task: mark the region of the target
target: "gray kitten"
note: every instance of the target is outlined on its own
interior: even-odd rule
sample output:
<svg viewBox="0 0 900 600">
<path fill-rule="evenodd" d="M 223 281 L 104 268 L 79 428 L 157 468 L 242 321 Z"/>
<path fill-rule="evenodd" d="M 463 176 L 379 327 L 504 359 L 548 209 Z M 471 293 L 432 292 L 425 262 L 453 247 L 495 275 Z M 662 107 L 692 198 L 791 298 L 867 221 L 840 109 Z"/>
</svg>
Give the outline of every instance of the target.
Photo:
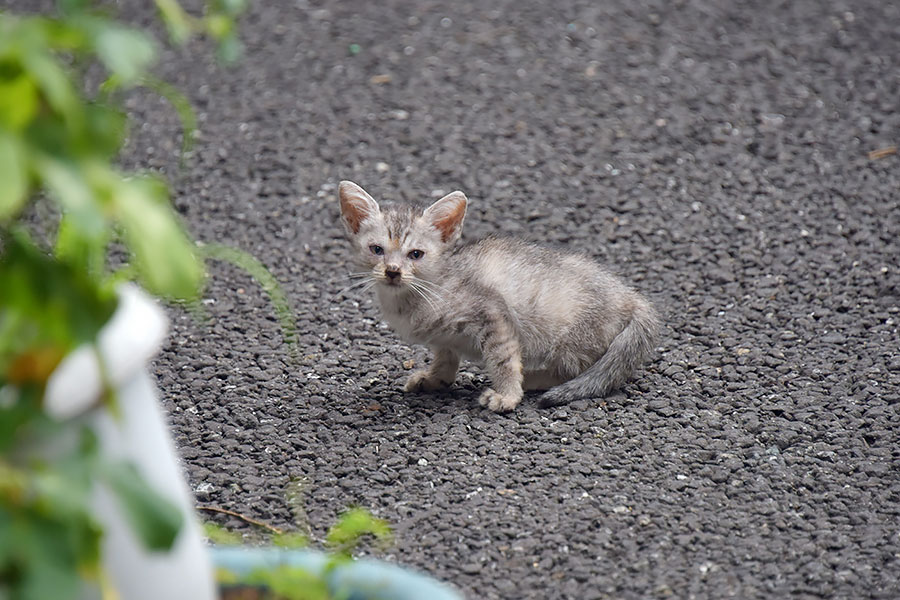
<svg viewBox="0 0 900 600">
<path fill-rule="evenodd" d="M 524 389 L 548 390 L 540 397 L 540 407 L 556 406 L 581 398 L 602 397 L 625 382 L 652 351 L 658 322 L 650 302 L 585 256 L 554 251 L 514 239 L 490 238 L 457 247 L 468 202 L 464 194 L 456 190 L 424 209 L 408 205 L 388 205 L 382 208 L 361 186 L 342 180 L 339 189 L 342 218 L 356 253 L 356 262 L 365 271 L 354 274 L 375 288 L 385 319 L 405 341 L 427 345 L 435 354 L 429 369 L 413 372 L 405 386 L 406 391 L 432 390 L 450 385 L 455 379 L 461 357 L 482 361 L 493 384 L 480 395 L 479 404 L 497 412 L 511 411 L 520 403 Z"/>
</svg>

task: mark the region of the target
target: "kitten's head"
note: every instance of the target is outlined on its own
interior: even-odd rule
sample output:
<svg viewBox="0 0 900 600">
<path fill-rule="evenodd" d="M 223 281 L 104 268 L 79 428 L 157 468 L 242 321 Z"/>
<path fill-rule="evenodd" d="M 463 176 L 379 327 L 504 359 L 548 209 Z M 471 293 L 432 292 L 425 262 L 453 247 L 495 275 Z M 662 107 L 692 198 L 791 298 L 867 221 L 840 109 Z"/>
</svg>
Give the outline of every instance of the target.
<svg viewBox="0 0 900 600">
<path fill-rule="evenodd" d="M 424 210 L 408 205 L 387 205 L 383 208 L 361 187 L 349 181 L 341 181 L 339 191 L 342 220 L 357 254 L 357 261 L 362 267 L 371 269 L 372 275 L 379 284 L 398 291 L 405 289 L 417 278 L 431 280 L 439 276 L 442 257 L 460 237 L 467 204 L 465 195 L 458 191 L 448 194 Z"/>
</svg>

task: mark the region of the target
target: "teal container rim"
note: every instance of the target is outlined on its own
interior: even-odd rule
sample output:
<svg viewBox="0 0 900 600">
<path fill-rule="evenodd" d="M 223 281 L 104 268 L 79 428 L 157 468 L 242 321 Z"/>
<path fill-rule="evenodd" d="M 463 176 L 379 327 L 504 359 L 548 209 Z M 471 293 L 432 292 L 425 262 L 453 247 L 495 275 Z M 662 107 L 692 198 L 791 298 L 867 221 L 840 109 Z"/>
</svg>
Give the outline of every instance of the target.
<svg viewBox="0 0 900 600">
<path fill-rule="evenodd" d="M 329 557 L 324 552 L 306 549 L 291 549 L 271 547 L 212 546 L 209 551 L 216 569 L 224 569 L 238 576 L 248 575 L 254 571 L 272 569 L 284 566 L 299 567 L 323 577 L 332 593 L 351 600 L 463 600 L 463 596 L 450 586 L 416 570 L 388 562 L 370 559 L 360 559 L 341 564 L 326 573 Z"/>
</svg>

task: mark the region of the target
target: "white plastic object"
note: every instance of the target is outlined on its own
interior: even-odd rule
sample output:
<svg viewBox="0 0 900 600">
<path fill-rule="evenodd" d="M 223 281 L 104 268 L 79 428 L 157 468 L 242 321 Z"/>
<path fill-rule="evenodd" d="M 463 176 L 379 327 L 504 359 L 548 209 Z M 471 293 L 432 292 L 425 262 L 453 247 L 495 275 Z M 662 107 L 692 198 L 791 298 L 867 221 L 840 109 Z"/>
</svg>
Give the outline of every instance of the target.
<svg viewBox="0 0 900 600">
<path fill-rule="evenodd" d="M 194 515 L 192 498 L 182 473 L 164 415 L 159 404 L 156 388 L 147 371 L 147 363 L 159 351 L 167 331 L 167 320 L 161 308 L 137 287 L 127 285 L 120 288 L 118 308 L 98 336 L 97 348 L 103 359 L 107 381 L 116 391 L 118 414 L 114 415 L 97 404 L 102 392 L 101 372 L 95 347 L 83 346 L 67 356 L 51 376 L 45 394 L 45 410 L 57 419 L 82 419 L 97 434 L 101 450 L 109 459 L 132 461 L 149 486 L 177 505 L 186 518 L 170 552 L 149 552 L 137 538 L 112 493 L 98 485 L 93 498 L 94 515 L 103 527 L 102 563 L 121 599 L 132 600 L 214 600 L 216 594 L 211 562 Z"/>
</svg>

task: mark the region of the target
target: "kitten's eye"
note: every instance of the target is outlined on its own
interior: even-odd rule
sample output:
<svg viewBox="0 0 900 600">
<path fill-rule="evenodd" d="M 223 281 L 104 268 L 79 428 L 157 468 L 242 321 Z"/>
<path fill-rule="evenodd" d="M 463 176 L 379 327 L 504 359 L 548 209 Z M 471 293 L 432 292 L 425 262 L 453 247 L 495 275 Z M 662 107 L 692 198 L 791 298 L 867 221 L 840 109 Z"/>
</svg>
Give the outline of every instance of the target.
<svg viewBox="0 0 900 600">
<path fill-rule="evenodd" d="M 374 244 L 369 246 L 370 251 L 375 255 L 379 256 L 384 254 L 384 249 L 380 245 Z"/>
<path fill-rule="evenodd" d="M 425 254 L 424 251 L 418 250 L 419 249 L 414 249 L 408 253 L 408 257 L 413 260 L 417 260 L 421 258 Z"/>
</svg>

